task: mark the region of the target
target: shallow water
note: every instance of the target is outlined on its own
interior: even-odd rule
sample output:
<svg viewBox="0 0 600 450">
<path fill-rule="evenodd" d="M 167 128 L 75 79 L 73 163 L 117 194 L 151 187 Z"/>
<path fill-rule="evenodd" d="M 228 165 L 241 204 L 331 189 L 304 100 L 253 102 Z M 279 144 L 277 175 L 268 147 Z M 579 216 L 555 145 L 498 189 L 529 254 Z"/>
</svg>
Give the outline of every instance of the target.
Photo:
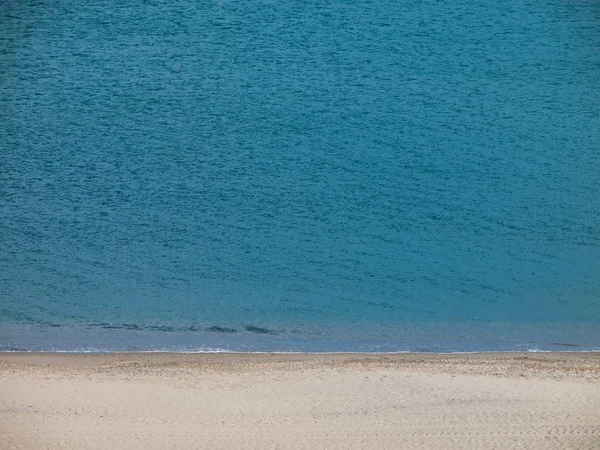
<svg viewBox="0 0 600 450">
<path fill-rule="evenodd" d="M 0 349 L 82 350 L 138 349 L 303 351 L 587 349 L 600 347 L 600 7 L 595 1 L 415 1 L 397 2 L 147 1 L 129 5 L 114 1 L 6 1 L 0 7 Z"/>
</svg>

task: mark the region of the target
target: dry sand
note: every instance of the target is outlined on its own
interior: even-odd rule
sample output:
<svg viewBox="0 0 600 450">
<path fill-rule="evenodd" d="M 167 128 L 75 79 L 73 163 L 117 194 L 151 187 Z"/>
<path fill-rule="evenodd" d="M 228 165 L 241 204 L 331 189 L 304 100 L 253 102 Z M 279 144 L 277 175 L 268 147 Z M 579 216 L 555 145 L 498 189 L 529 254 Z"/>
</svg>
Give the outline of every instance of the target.
<svg viewBox="0 0 600 450">
<path fill-rule="evenodd" d="M 365 355 L 167 354 L 163 353 L 87 355 L 0 353 L 0 449 L 199 449 L 478 449 L 600 449 L 600 353 L 438 355 Z"/>
</svg>

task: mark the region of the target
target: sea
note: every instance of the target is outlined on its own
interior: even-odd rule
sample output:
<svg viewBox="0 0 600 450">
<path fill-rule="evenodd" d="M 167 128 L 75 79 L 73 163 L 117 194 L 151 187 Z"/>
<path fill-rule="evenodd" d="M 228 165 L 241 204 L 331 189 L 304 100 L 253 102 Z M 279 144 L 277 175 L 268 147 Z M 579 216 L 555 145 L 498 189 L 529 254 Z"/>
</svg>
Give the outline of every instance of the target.
<svg viewBox="0 0 600 450">
<path fill-rule="evenodd" d="M 0 0 L 0 350 L 81 352 L 128 351 L 361 352 L 579 351 L 600 349 L 600 3 L 595 0 L 355 0 L 89 0 Z"/>
</svg>

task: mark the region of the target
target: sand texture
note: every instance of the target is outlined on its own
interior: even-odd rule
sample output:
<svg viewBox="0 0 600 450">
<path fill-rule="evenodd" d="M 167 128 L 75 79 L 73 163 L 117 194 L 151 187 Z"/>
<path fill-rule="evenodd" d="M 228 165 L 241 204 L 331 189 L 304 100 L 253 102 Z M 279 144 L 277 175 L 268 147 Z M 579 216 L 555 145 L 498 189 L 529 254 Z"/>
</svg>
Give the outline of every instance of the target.
<svg viewBox="0 0 600 450">
<path fill-rule="evenodd" d="M 600 449 L 600 353 L 436 355 L 363 355 L 171 354 L 166 353 L 87 355 L 0 353 L 0 449 L 409 449 Z"/>
</svg>

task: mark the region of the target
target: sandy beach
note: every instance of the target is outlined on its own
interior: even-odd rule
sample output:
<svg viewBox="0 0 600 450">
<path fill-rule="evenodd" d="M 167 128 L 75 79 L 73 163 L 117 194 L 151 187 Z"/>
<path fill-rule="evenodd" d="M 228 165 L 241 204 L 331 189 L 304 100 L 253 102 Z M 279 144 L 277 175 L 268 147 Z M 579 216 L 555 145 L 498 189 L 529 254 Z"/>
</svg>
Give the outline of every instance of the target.
<svg viewBox="0 0 600 450">
<path fill-rule="evenodd" d="M 277 448 L 282 449 L 600 449 L 600 353 L 531 353 L 440 355 L 414 354 L 334 354 L 330 355 L 129 353 L 99 355 L 0 353 L 0 439 L 2 449 L 197 449 Z"/>
</svg>

